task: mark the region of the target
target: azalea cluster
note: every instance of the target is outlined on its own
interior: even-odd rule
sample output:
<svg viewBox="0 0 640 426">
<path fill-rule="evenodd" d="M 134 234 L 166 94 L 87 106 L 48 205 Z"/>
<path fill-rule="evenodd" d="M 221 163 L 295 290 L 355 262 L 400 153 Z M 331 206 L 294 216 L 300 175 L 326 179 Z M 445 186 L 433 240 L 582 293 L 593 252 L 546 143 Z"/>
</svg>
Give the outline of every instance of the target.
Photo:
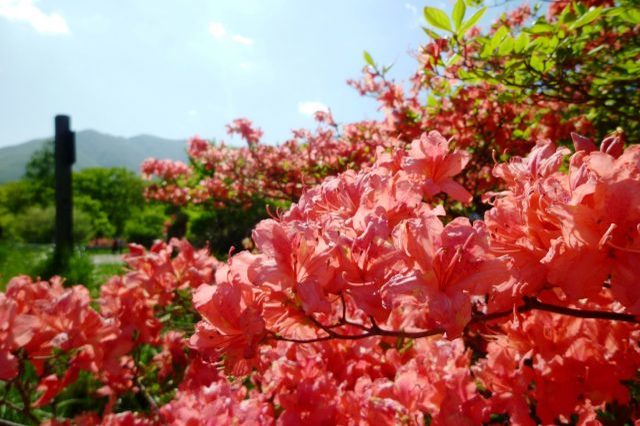
<svg viewBox="0 0 640 426">
<path fill-rule="evenodd" d="M 541 140 L 528 155 L 495 165 L 493 175 L 505 182 L 505 191 L 486 194 L 493 206 L 482 220 L 444 219 L 443 196 L 468 204 L 473 196 L 454 179 L 470 161 L 469 153 L 455 148 L 436 131 L 414 140 L 408 148 L 377 149 L 373 166 L 327 178 L 306 192 L 288 211 L 258 224 L 253 233 L 256 250 L 235 253 L 224 264 L 183 242 L 157 243 L 149 253 L 134 245 L 126 259 L 131 271 L 108 281 L 94 300 L 82 286 L 64 288 L 60 280 L 34 282 L 25 277 L 14 279 L 0 298 L 0 352 L 5 403 L 30 421 L 45 420 L 51 425 L 94 424 L 282 424 L 460 424 L 507 423 L 528 425 L 557 423 L 598 424 L 605 420 L 622 423 L 640 418 L 636 396 L 640 363 L 639 299 L 633 266 L 640 263 L 640 148 L 624 146 L 617 134 L 596 145 L 585 137 L 574 135 L 575 152 Z M 36 407 L 55 407 L 83 374 L 95 382 L 91 395 L 102 403 L 82 413 L 53 410 L 47 420 Z M 125 403 L 133 394 L 143 401 L 136 409 Z"/>
<path fill-rule="evenodd" d="M 590 135 L 598 133 L 585 111 L 568 113 L 568 107 L 582 101 L 561 96 L 533 96 L 529 99 L 516 98 L 513 92 L 522 92 L 522 88 L 509 87 L 488 78 L 471 78 L 470 71 L 476 71 L 480 76 L 485 68 L 494 67 L 498 73 L 508 66 L 508 58 L 496 58 L 489 52 L 481 52 L 486 45 L 479 42 L 481 36 L 491 40 L 500 28 L 509 34 L 532 33 L 527 25 L 535 15 L 528 3 L 504 14 L 484 33 L 477 26 L 455 35 L 437 33 L 428 28 L 424 29 L 431 38 L 418 48 L 415 54 L 418 65 L 417 70 L 405 81 L 398 81 L 389 77 L 389 68 L 375 63 L 370 57 L 361 79 L 348 81 L 361 95 L 376 98 L 385 117 L 378 124 L 385 135 L 409 142 L 427 130 L 436 130 L 449 137 L 453 137 L 457 147 L 471 150 L 474 156 L 460 182 L 475 195 L 478 205 L 483 194 L 500 186 L 500 181 L 492 173 L 492 165 L 496 156 L 501 156 L 505 159 L 515 155 L 523 156 L 533 147 L 536 140 L 548 139 L 565 144 L 569 143 L 572 131 Z M 570 5 L 563 1 L 552 1 L 549 10 L 561 11 Z M 589 48 L 607 49 L 613 41 L 603 39 Z M 558 20 L 553 13 L 549 19 Z"/>
<path fill-rule="evenodd" d="M 174 241 L 170 244 L 157 243 L 148 254 L 142 247 L 133 245 L 125 259 L 131 271 L 122 276 L 115 276 L 102 286 L 98 298 L 92 298 L 88 289 L 80 285 L 65 288 L 62 278 L 55 277 L 50 281 L 35 281 L 25 276 L 14 278 L 8 283 L 6 291 L 0 294 L 0 379 L 5 393 L 0 408 L 13 394 L 19 401 L 19 407 L 13 403 L 9 406 L 18 409 L 28 421 L 43 420 L 34 414 L 38 408 L 58 406 L 60 393 L 83 377 L 95 381 L 95 397 L 104 397 L 104 415 L 114 411 L 121 395 L 140 392 L 149 373 L 162 380 L 177 377 L 189 362 L 184 351 L 184 334 L 177 326 L 191 306 L 189 289 L 211 281 L 218 262 L 204 250 L 196 251 L 185 241 Z M 155 355 L 149 365 L 141 365 L 140 354 L 142 350 Z M 119 424 L 112 419 L 104 424 Z"/>
<path fill-rule="evenodd" d="M 370 421 L 419 424 L 428 416 L 432 424 L 478 424 L 499 417 L 520 424 L 566 422 L 573 418 L 590 425 L 610 404 L 628 405 L 640 362 L 637 291 L 633 266 L 640 263 L 640 202 L 640 151 L 635 145 L 626 149 L 615 135 L 602 143 L 599 151 L 590 140 L 574 134 L 576 152 L 567 159 L 570 152 L 547 141 L 540 142 L 526 158 L 516 157 L 508 163 L 496 165 L 493 173 L 505 182 L 507 190 L 489 195 L 494 205 L 484 219 L 471 223 L 464 217 L 442 224 L 443 209 L 426 202 L 440 191 L 466 203 L 471 195 L 452 179 L 469 160 L 464 151 L 449 151 L 448 142 L 435 132 L 414 141 L 410 150 L 379 151 L 375 165 L 360 172 L 345 172 L 304 193 L 298 203 L 280 217 L 261 222 L 252 234 L 259 253 L 240 252 L 217 269 L 215 284 L 202 286 L 194 293 L 194 305 L 203 317 L 189 343 L 195 350 L 223 361 L 227 374 L 248 377 L 277 404 L 281 424 L 295 424 L 306 419 L 344 424 Z M 627 416 L 636 417 L 633 405 L 626 406 Z M 567 389 L 560 398 L 556 391 L 559 386 Z M 330 401 L 326 405 L 306 401 Z"/>
<path fill-rule="evenodd" d="M 146 193 L 148 198 L 180 205 L 207 204 L 220 209 L 232 204 L 249 205 L 256 197 L 271 200 L 297 201 L 305 189 L 320 183 L 323 178 L 348 170 L 357 170 L 371 165 L 377 148 L 407 147 L 424 133 L 435 129 L 448 138 L 454 138 L 456 147 L 472 151 L 474 155 L 465 173 L 457 178 L 474 196 L 474 204 L 467 206 L 467 211 L 483 211 L 481 197 L 485 192 L 497 189 L 501 183 L 492 173 L 494 158 L 526 155 L 538 139 L 550 139 L 563 144 L 570 144 L 572 131 L 590 135 L 602 134 L 582 108 L 579 90 L 570 88 L 572 95 L 544 96 L 533 93 L 530 99 L 514 99 L 514 87 L 486 80 L 470 80 L 470 70 L 481 70 L 489 65 L 500 70 L 508 59 L 494 57 L 481 51 L 486 45 L 479 42 L 480 37 L 491 38 L 507 29 L 513 34 L 530 33 L 528 25 L 535 13 L 527 4 L 498 19 L 485 34 L 473 26 L 456 41 L 426 29 L 431 38 L 415 51 L 416 71 L 403 82 L 390 78 L 390 68 L 375 63 L 369 54 L 362 78 L 347 81 L 361 95 L 376 99 L 382 116 L 375 120 L 338 124 L 329 112 L 319 112 L 315 114 L 320 126 L 314 131 L 294 130 L 292 138 L 279 145 L 261 144 L 263 132 L 244 117 L 226 126 L 230 134 L 239 134 L 248 145 L 236 148 L 195 138 L 188 143 L 189 165 L 165 160 L 147 160 L 142 170 L 152 181 Z M 606 51 L 620 44 L 614 38 L 604 36 L 590 43 L 588 51 Z M 557 22 L 562 11 L 572 7 L 565 1 L 553 1 L 549 8 L 550 22 Z M 595 2 L 584 1 L 586 7 Z"/>
<path fill-rule="evenodd" d="M 204 204 L 219 208 L 230 205 L 248 205 L 257 197 L 273 200 L 291 201 L 300 197 L 304 189 L 316 185 L 325 177 L 348 169 L 358 169 L 363 165 L 371 163 L 372 154 L 378 146 L 389 148 L 394 142 L 388 138 L 373 138 L 369 132 L 363 132 L 361 126 L 353 125 L 345 126 L 345 133 L 350 136 L 338 137 L 338 128 L 329 112 L 319 112 L 315 114 L 319 125 L 315 132 L 302 129 L 293 131 L 293 137 L 277 147 L 261 143 L 262 131 L 246 119 L 237 119 L 227 126 L 229 134 L 239 134 L 246 142 L 248 146 L 237 148 L 222 143 L 210 143 L 198 137 L 190 139 L 188 149 L 190 167 L 178 161 L 148 159 L 142 166 L 143 174 L 153 181 L 146 189 L 147 199 L 167 201 L 177 205 L 194 204 Z"/>
</svg>

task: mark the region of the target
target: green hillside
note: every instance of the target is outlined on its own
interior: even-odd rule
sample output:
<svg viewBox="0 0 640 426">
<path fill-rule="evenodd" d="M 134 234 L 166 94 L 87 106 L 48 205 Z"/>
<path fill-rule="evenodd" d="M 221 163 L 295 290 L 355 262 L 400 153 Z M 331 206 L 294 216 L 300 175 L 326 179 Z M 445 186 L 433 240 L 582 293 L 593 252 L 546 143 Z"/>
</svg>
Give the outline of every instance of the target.
<svg viewBox="0 0 640 426">
<path fill-rule="evenodd" d="M 76 131 L 76 154 L 77 160 L 73 170 L 79 170 L 92 167 L 123 167 L 139 173 L 140 164 L 148 157 L 163 158 L 186 161 L 186 140 L 170 140 L 148 135 L 142 135 L 129 138 L 119 137 L 101 133 L 93 130 Z M 47 139 L 38 139 L 12 146 L 0 148 L 0 183 L 16 180 L 23 176 L 25 166 L 32 154 L 42 146 Z"/>
</svg>

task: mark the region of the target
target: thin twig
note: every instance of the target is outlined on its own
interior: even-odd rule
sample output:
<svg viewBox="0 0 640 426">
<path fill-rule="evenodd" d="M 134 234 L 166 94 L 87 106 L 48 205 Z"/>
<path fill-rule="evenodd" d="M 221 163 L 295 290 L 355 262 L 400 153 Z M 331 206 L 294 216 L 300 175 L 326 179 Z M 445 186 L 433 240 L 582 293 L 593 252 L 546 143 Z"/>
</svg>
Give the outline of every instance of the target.
<svg viewBox="0 0 640 426">
<path fill-rule="evenodd" d="M 524 297 L 523 304 L 513 309 L 483 314 L 473 317 L 467 325 L 466 329 L 476 324 L 488 322 L 508 317 L 515 312 L 524 313 L 536 310 L 554 313 L 578 318 L 626 322 L 636 324 L 640 322 L 637 315 L 605 311 L 577 309 L 544 303 L 532 297 Z M 440 327 L 432 329 L 416 331 L 394 330 L 388 330 L 381 328 L 371 316 L 371 327 L 360 326 L 366 333 L 351 335 L 337 333 L 334 328 L 350 324 L 344 323 L 345 319 L 341 319 L 339 323 L 329 326 L 323 324 L 313 317 L 309 317 L 314 324 L 328 335 L 307 339 L 298 339 L 282 336 L 271 332 L 272 339 L 297 343 L 316 343 L 335 339 L 342 340 L 357 340 L 376 336 L 406 338 L 414 339 L 443 334 L 447 331 Z"/>
<path fill-rule="evenodd" d="M 8 420 L 0 419 L 0 425 L 5 426 L 26 426 L 25 424 L 13 422 Z"/>
<path fill-rule="evenodd" d="M 157 415 L 161 414 L 160 413 L 160 409 L 157 403 L 153 397 L 147 390 L 145 386 L 136 374 L 135 378 L 135 382 L 138 387 L 139 387 L 140 391 L 150 405 L 152 409 L 152 411 Z"/>
</svg>

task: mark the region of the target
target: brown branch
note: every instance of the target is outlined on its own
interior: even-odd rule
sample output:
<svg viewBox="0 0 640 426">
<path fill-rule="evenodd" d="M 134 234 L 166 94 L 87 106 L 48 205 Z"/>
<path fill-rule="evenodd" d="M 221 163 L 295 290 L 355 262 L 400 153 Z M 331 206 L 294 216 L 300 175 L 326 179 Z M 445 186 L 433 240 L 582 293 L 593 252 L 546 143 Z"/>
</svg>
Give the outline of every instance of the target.
<svg viewBox="0 0 640 426">
<path fill-rule="evenodd" d="M 21 382 L 16 382 L 16 387 L 21 397 L 23 403 L 23 407 L 21 411 L 24 416 L 28 418 L 32 421 L 36 423 L 40 422 L 38 418 L 31 412 L 31 403 L 29 395 L 22 386 Z M 7 402 L 9 401 L 5 401 L 5 403 Z"/>
<path fill-rule="evenodd" d="M 23 411 L 21 407 L 8 400 L 4 400 L 0 402 L 0 405 L 5 405 L 11 409 L 17 412 L 21 412 Z"/>
<path fill-rule="evenodd" d="M 145 386 L 140 379 L 136 374 L 134 380 L 140 391 L 149 404 L 152 410 L 156 415 L 160 415 L 160 409 L 157 403 L 151 394 L 150 395 Z"/>
<path fill-rule="evenodd" d="M 20 423 L 13 422 L 8 420 L 0 419 L 0 426 L 25 426 L 24 424 Z"/>
<path fill-rule="evenodd" d="M 134 361 L 135 371 L 134 378 L 134 382 L 145 399 L 149 404 L 152 411 L 157 418 L 161 419 L 162 417 L 159 406 L 153 397 L 148 391 L 146 387 L 143 383 L 140 377 L 140 366 L 138 362 L 139 347 L 137 347 L 133 357 Z"/>
<path fill-rule="evenodd" d="M 526 310 L 537 310 L 555 313 L 568 316 L 587 319 L 598 319 L 614 321 L 618 321 L 632 323 L 640 323 L 638 316 L 630 314 L 606 311 L 590 310 L 577 309 L 565 307 L 543 303 L 534 298 L 525 298 L 525 306 L 530 308 Z"/>
<path fill-rule="evenodd" d="M 23 384 L 20 380 L 24 373 L 24 366 L 23 353 L 20 354 L 19 360 L 19 364 L 18 375 L 15 381 L 15 386 L 19 393 L 23 404 L 23 409 L 22 407 L 21 413 L 30 420 L 37 424 L 41 422 L 34 414 L 31 410 L 31 400 L 29 391 L 23 387 Z M 9 401 L 5 401 L 6 404 Z"/>
<path fill-rule="evenodd" d="M 605 311 L 578 309 L 554 305 L 541 302 L 535 298 L 525 296 L 523 304 L 513 309 L 483 314 L 473 317 L 465 328 L 467 329 L 473 325 L 510 317 L 514 312 L 523 313 L 535 310 L 549 312 L 578 318 L 628 322 L 636 324 L 640 322 L 639 318 L 632 314 Z M 357 340 L 375 336 L 405 338 L 413 339 L 427 337 L 440 334 L 444 334 L 446 330 L 440 327 L 427 330 L 414 331 L 396 330 L 387 330 L 379 327 L 374 318 L 370 318 L 372 324 L 370 328 L 360 324 L 355 324 L 366 332 L 354 335 L 342 334 L 333 330 L 337 327 L 351 325 L 342 319 L 336 324 L 329 326 L 323 324 L 313 317 L 308 317 L 318 328 L 326 333 L 326 335 L 308 339 L 298 339 L 282 336 L 271 332 L 272 339 L 304 344 L 328 341 L 333 339 L 346 340 Z"/>
<path fill-rule="evenodd" d="M 306 343 L 314 343 L 332 340 L 334 339 L 343 340 L 357 340 L 365 338 L 370 337 L 376 336 L 376 334 L 369 333 L 365 333 L 357 335 L 344 335 L 336 333 L 329 335 L 308 339 L 300 339 L 284 337 L 279 335 L 275 333 L 271 333 L 271 337 L 275 340 L 297 343 L 305 344 Z"/>
</svg>

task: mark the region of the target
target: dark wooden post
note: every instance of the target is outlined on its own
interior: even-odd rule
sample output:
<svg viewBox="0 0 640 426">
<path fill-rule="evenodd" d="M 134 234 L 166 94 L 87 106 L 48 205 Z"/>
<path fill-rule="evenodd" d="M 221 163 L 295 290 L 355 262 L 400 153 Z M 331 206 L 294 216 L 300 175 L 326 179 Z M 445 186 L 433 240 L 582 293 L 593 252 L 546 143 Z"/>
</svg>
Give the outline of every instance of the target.
<svg viewBox="0 0 640 426">
<path fill-rule="evenodd" d="M 72 219 L 72 166 L 75 162 L 75 134 L 70 129 L 70 116 L 58 115 L 55 118 L 55 173 L 56 207 L 55 246 L 54 262 L 57 268 L 62 268 L 65 266 L 73 248 Z"/>
</svg>

